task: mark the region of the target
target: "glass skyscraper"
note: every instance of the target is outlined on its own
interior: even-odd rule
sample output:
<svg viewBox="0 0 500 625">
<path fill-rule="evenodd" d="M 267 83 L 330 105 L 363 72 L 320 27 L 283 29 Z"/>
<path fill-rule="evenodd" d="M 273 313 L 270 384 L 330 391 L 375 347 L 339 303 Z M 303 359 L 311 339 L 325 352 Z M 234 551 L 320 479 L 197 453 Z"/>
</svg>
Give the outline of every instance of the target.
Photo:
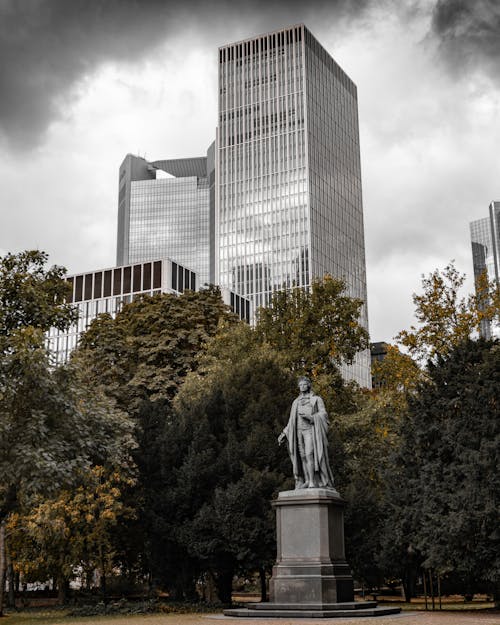
<svg viewBox="0 0 500 625">
<path fill-rule="evenodd" d="M 470 223 L 470 229 L 474 275 L 476 280 L 481 274 L 486 273 L 489 281 L 495 281 L 500 285 L 500 202 L 492 201 L 489 206 L 488 216 Z M 500 327 L 485 320 L 481 326 L 481 333 L 485 338 L 489 338 L 493 337 L 500 338 Z"/>
<path fill-rule="evenodd" d="M 273 291 L 294 286 L 308 288 L 315 277 L 323 277 L 325 273 L 345 279 L 349 294 L 363 300 L 362 324 L 367 327 L 365 256 L 356 86 L 311 34 L 303 24 L 219 48 L 219 110 L 216 165 L 216 239 L 219 245 L 216 260 L 216 279 L 218 283 L 250 299 L 255 307 L 268 305 Z M 344 374 L 365 386 L 370 386 L 370 355 L 367 349 Z"/>
<path fill-rule="evenodd" d="M 155 161 L 149 162 L 137 156 L 127 155 L 119 169 L 119 192 L 117 258 L 117 265 L 142 262 L 161 257 L 170 257 L 183 265 L 191 268 L 198 274 L 201 284 L 213 282 L 214 192 L 215 177 L 213 159 L 214 148 L 210 147 L 207 157 Z"/>
</svg>

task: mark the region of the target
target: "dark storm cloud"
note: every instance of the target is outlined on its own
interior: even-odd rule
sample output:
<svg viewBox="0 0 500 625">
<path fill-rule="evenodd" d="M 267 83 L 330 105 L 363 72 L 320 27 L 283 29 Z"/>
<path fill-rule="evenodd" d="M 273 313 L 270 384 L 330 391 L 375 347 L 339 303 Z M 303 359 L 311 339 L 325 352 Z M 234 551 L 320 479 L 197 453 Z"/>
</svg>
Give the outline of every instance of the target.
<svg viewBox="0 0 500 625">
<path fill-rule="evenodd" d="M 140 60 L 171 36 L 182 37 L 181 33 L 195 27 L 204 41 L 220 35 L 217 43 L 226 43 L 228 34 L 228 26 L 242 22 L 250 28 L 267 30 L 306 19 L 308 15 L 321 18 L 322 13 L 344 19 L 361 14 L 369 4 L 371 0 L 324 0 L 305 3 L 301 0 L 279 3 L 259 1 L 242 3 L 225 1 L 205 2 L 186 1 L 174 4 L 166 0 L 0 0 L 0 135 L 16 148 L 27 148 L 37 144 L 52 121 L 63 116 L 79 81 L 93 72 L 102 62 Z"/>
<path fill-rule="evenodd" d="M 440 42 L 440 48 L 454 71 L 459 72 L 471 69 L 480 69 L 490 74 L 496 78 L 500 78 L 500 0 L 438 0 L 433 11 L 432 30 Z"/>
<path fill-rule="evenodd" d="M 126 0 L 0 0 L 0 129 L 15 146 L 35 144 L 52 119 L 64 113 L 64 99 L 70 89 L 78 80 L 94 70 L 101 61 L 113 59 L 129 59 L 144 53 L 144 47 L 150 48 L 159 42 L 164 34 L 169 16 L 161 2 L 147 1 L 148 10 L 144 11 L 140 3 Z M 155 19 L 156 7 L 162 11 L 159 19 Z"/>
</svg>

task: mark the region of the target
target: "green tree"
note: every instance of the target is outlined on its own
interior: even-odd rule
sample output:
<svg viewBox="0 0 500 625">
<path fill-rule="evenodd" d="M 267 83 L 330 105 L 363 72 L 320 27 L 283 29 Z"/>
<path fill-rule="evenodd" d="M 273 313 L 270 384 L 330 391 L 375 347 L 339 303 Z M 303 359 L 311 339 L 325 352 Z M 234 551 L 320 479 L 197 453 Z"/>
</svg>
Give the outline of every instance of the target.
<svg viewBox="0 0 500 625">
<path fill-rule="evenodd" d="M 128 569 L 133 570 L 140 567 L 150 580 L 152 588 L 156 583 L 171 583 L 173 578 L 178 591 L 182 585 L 188 595 L 192 584 L 194 564 L 169 536 L 171 524 L 163 514 L 163 502 L 166 479 L 176 470 L 178 459 L 176 455 L 177 441 L 166 429 L 172 414 L 171 402 L 189 373 L 198 367 L 198 356 L 205 348 L 207 342 L 223 324 L 230 326 L 238 321 L 221 300 L 219 289 L 213 287 L 199 292 L 186 292 L 180 296 L 169 294 L 139 298 L 123 308 L 114 319 L 107 315 L 100 315 L 83 336 L 72 361 L 84 370 L 94 385 L 102 388 L 111 401 L 133 418 L 138 446 L 133 455 L 138 468 L 137 485 L 124 494 L 125 503 L 137 511 L 137 519 L 119 528 L 117 538 L 129 552 Z"/>
<path fill-rule="evenodd" d="M 419 522 L 414 535 L 415 545 L 425 558 L 424 566 L 445 572 L 452 571 L 462 579 L 469 592 L 474 592 L 474 585 L 481 581 L 489 581 L 499 601 L 500 563 L 500 535 L 498 531 L 498 510 L 500 503 L 500 492 L 497 475 L 500 458 L 500 416 L 498 396 L 500 385 L 500 344 L 493 342 L 467 340 L 444 357 L 439 356 L 429 370 L 429 381 L 420 387 L 418 395 L 410 400 L 407 421 L 404 425 L 402 444 L 399 460 L 400 469 L 410 475 L 408 479 L 412 498 L 407 511 L 413 511 Z"/>
<path fill-rule="evenodd" d="M 106 469 L 101 466 L 94 466 L 81 476 L 78 484 L 74 489 L 61 491 L 56 498 L 37 501 L 30 510 L 24 514 L 15 513 L 11 515 L 7 526 L 11 555 L 15 565 L 15 570 L 23 575 L 23 579 L 30 581 L 44 580 L 52 578 L 56 580 L 61 604 L 65 601 L 68 582 L 74 577 L 77 567 L 81 567 L 87 578 L 87 585 L 95 569 L 99 571 L 101 588 L 104 596 L 106 589 L 106 579 L 118 563 L 113 536 L 115 528 L 121 519 L 128 518 L 134 512 L 126 507 L 121 498 L 122 489 L 130 484 L 131 476 L 117 469 Z"/>
<path fill-rule="evenodd" d="M 95 382 L 105 387 L 107 395 L 115 400 L 117 405 L 132 415 L 136 414 L 142 401 L 159 402 L 172 400 L 188 372 L 196 368 L 198 354 L 209 338 L 215 334 L 220 322 L 233 323 L 237 320 L 222 301 L 218 287 L 212 287 L 199 292 L 188 291 L 180 296 L 169 294 L 142 297 L 127 305 L 113 318 L 105 314 L 99 316 L 82 336 L 74 358 L 85 363 Z"/>
<path fill-rule="evenodd" d="M 78 310 L 65 302 L 70 290 L 64 278 L 66 271 L 64 267 L 56 266 L 45 268 L 49 256 L 44 252 L 34 250 L 22 252 L 18 254 L 8 254 L 0 259 L 0 350 L 4 353 L 10 349 L 10 340 L 17 332 L 27 328 L 39 329 L 44 332 L 53 327 L 65 330 L 78 319 Z"/>
<path fill-rule="evenodd" d="M 68 288 L 62 277 L 65 271 L 61 268 L 43 269 L 47 256 L 40 252 L 24 252 L 17 255 L 8 255 L 0 260 L 0 348 L 2 352 L 0 363 L 0 517 L 0 526 L 4 527 L 8 516 L 22 505 L 26 506 L 40 493 L 53 494 L 73 481 L 78 472 L 88 469 L 94 462 L 108 462 L 127 463 L 132 442 L 131 425 L 125 415 L 114 410 L 106 398 L 87 386 L 74 368 L 54 368 L 45 345 L 45 333 L 51 326 L 68 327 L 76 318 L 74 309 L 63 303 Z M 0 583 L 0 614 L 2 609 L 3 585 Z"/>
<path fill-rule="evenodd" d="M 368 347 L 368 333 L 359 323 L 363 301 L 347 295 L 345 281 L 325 275 L 323 279 L 313 279 L 310 291 L 299 288 L 274 292 L 270 307 L 259 309 L 257 331 L 265 341 L 283 355 L 286 364 L 292 371 L 316 377 L 321 374 L 336 374 L 343 363 L 352 363 L 357 352 Z"/>
<path fill-rule="evenodd" d="M 356 580 L 369 587 L 378 587 L 391 576 L 379 557 L 382 548 L 383 534 L 387 517 L 386 492 L 387 492 L 386 473 L 390 465 L 390 458 L 397 446 L 398 414 L 386 400 L 386 396 L 360 391 L 355 395 L 357 412 L 336 415 L 333 434 L 334 446 L 338 451 L 334 455 L 334 462 L 337 487 L 347 503 L 345 514 L 345 526 L 346 556 Z"/>
<path fill-rule="evenodd" d="M 169 516 L 173 521 L 172 534 L 191 557 L 197 560 L 202 569 L 214 577 L 221 601 L 231 602 L 231 584 L 234 573 L 259 572 L 262 578 L 273 562 L 275 553 L 274 518 L 269 502 L 284 485 L 290 472 L 289 461 L 284 450 L 278 451 L 276 439 L 286 420 L 291 401 L 296 393 L 294 377 L 282 367 L 274 351 L 255 342 L 255 333 L 250 329 L 240 326 L 231 330 L 232 340 L 226 334 L 213 339 L 197 373 L 189 376 L 176 398 L 174 419 L 169 427 L 169 440 L 175 437 L 182 442 L 178 448 L 180 461 L 167 490 Z"/>
<path fill-rule="evenodd" d="M 466 275 L 460 273 L 451 262 L 441 273 L 438 269 L 422 279 L 423 293 L 412 295 L 415 306 L 415 315 L 419 325 L 402 331 L 397 335 L 396 340 L 405 347 L 413 358 L 424 365 L 428 359 L 434 360 L 438 355 L 443 356 L 456 346 L 479 331 L 483 320 L 500 320 L 500 292 L 497 284 L 487 282 L 485 275 L 479 279 L 477 294 L 465 297 L 460 295 L 460 291 L 465 281 Z"/>
</svg>

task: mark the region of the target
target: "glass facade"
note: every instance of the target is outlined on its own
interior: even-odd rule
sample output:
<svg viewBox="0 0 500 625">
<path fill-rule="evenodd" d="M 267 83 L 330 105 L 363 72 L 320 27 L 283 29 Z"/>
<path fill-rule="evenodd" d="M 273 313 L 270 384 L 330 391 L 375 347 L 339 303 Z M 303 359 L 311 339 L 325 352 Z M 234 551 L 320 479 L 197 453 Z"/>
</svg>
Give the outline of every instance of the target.
<svg viewBox="0 0 500 625">
<path fill-rule="evenodd" d="M 470 223 L 470 228 L 474 275 L 476 280 L 482 274 L 486 272 L 489 281 L 495 281 L 500 285 L 500 202 L 491 202 L 489 206 L 488 217 L 474 221 Z M 481 325 L 481 333 L 485 338 L 500 337 L 500 327 L 485 320 Z"/>
<path fill-rule="evenodd" d="M 134 263 L 164 255 L 171 257 L 181 264 L 194 268 L 203 283 L 209 283 L 209 187 L 207 178 L 185 177 L 131 182 L 130 201 L 129 262 Z"/>
<path fill-rule="evenodd" d="M 268 306 L 273 291 L 294 286 L 309 288 L 312 279 L 328 273 L 345 279 L 350 295 L 366 300 L 366 278 L 356 86 L 302 24 L 219 48 L 219 114 L 217 162 L 217 205 L 216 232 L 219 245 L 216 273 L 218 283 L 250 299 L 255 307 Z M 368 387 L 371 383 L 369 350 L 359 355 L 354 365 L 345 368 L 344 375 Z M 361 322 L 367 328 L 367 312 L 365 304 Z"/>
<path fill-rule="evenodd" d="M 118 212 L 117 264 L 141 262 L 160 257 L 168 257 L 192 268 L 199 276 L 201 284 L 213 282 L 210 270 L 213 248 L 210 244 L 212 215 L 214 202 L 210 200 L 210 181 L 206 157 L 149 162 L 139 157 L 127 155 L 120 168 L 119 179 Z"/>
</svg>

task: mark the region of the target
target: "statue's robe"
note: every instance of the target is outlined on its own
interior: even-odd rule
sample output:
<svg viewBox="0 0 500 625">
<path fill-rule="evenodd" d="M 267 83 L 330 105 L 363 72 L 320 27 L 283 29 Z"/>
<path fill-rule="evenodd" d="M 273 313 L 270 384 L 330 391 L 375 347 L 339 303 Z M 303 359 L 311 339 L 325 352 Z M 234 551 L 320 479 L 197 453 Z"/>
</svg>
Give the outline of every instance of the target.
<svg viewBox="0 0 500 625">
<path fill-rule="evenodd" d="M 311 401 L 312 419 L 313 450 L 315 473 L 315 481 L 318 487 L 327 487 L 334 488 L 334 481 L 329 462 L 327 450 L 328 446 L 328 433 L 329 423 L 323 400 L 317 395 L 311 392 L 309 396 Z M 303 488 L 305 480 L 305 474 L 300 455 L 298 445 L 297 432 L 299 395 L 294 401 L 291 408 L 289 421 L 283 431 L 287 437 L 289 454 L 292 462 L 294 476 L 297 488 Z"/>
</svg>

